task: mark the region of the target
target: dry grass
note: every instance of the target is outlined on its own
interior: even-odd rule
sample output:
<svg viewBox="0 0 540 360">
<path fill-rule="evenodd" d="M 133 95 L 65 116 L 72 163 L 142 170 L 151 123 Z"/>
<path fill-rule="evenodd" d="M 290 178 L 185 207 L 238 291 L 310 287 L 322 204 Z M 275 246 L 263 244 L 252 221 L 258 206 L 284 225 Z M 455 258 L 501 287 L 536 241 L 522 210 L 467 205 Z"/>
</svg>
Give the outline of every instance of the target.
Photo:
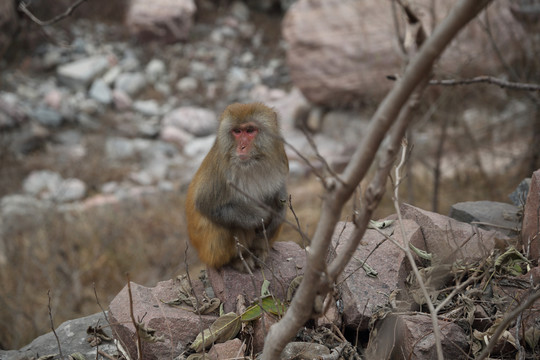
<svg viewBox="0 0 540 360">
<path fill-rule="evenodd" d="M 0 290 L 1 307 L 0 318 L 0 344 L 9 348 L 18 348 L 29 342 L 38 335 L 50 331 L 47 310 L 47 290 L 51 291 L 54 320 L 56 325 L 66 320 L 100 311 L 94 295 L 94 285 L 103 307 L 107 305 L 126 283 L 126 272 L 137 283 L 152 286 L 158 281 L 171 278 L 184 271 L 184 254 L 187 238 L 184 230 L 183 195 L 170 195 L 143 199 L 132 204 L 65 216 L 51 215 L 36 231 L 10 234 L 6 242 L 6 256 L 9 262 L 0 268 L 0 281 L 3 285 Z"/>
</svg>

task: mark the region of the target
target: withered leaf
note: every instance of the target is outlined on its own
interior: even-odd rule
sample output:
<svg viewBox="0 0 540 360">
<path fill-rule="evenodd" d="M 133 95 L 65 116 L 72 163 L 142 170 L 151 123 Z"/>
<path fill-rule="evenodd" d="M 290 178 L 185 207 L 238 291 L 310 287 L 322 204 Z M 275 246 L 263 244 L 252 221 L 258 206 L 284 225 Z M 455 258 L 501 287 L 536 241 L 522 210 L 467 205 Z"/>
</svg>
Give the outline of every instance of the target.
<svg viewBox="0 0 540 360">
<path fill-rule="evenodd" d="M 286 298 L 287 302 L 290 302 L 296 292 L 296 291 L 303 279 L 303 275 L 301 275 L 294 278 L 289 285 L 287 292 Z"/>
<path fill-rule="evenodd" d="M 270 282 L 266 279 L 265 278 L 261 287 L 261 297 L 270 296 L 271 294 L 269 290 Z"/>
<path fill-rule="evenodd" d="M 202 314 L 209 314 L 213 312 L 217 309 L 218 309 L 221 303 L 221 301 L 217 298 L 213 298 L 209 300 L 204 302 L 203 303 L 199 308 L 198 311 Z"/>
<path fill-rule="evenodd" d="M 95 346 L 99 345 L 103 341 L 112 341 L 113 339 L 104 332 L 102 327 L 101 326 L 95 327 L 89 326 L 86 331 L 90 336 L 87 338 L 87 342 L 89 342 L 91 346 Z"/>
<path fill-rule="evenodd" d="M 527 344 L 531 349 L 534 349 L 539 344 L 540 340 L 540 329 L 537 328 L 533 326 L 526 330 L 525 333 L 524 337 Z"/>
<path fill-rule="evenodd" d="M 209 355 L 207 354 L 199 353 L 196 353 L 189 355 L 186 360 L 206 360 L 210 359 Z"/>
<path fill-rule="evenodd" d="M 69 360 L 86 360 L 86 357 L 82 354 L 78 352 L 70 355 L 68 357 Z"/>
<path fill-rule="evenodd" d="M 510 247 L 506 252 L 502 254 L 496 259 L 495 264 L 495 269 L 502 273 L 507 273 L 511 275 L 516 276 L 521 275 L 530 263 L 530 261 L 525 257 L 517 250 L 513 247 Z"/>
<path fill-rule="evenodd" d="M 164 341 L 164 336 L 156 336 L 156 330 L 151 328 L 147 328 L 144 323 L 138 321 L 137 326 L 137 332 L 141 339 L 142 340 L 149 343 L 162 342 Z"/>
<path fill-rule="evenodd" d="M 210 347 L 214 343 L 221 343 L 233 339 L 238 333 L 241 327 L 240 315 L 239 316 L 233 312 L 231 312 L 219 317 L 209 328 L 198 334 L 194 341 L 190 346 L 190 348 L 197 352 L 201 352 L 202 350 Z"/>
</svg>

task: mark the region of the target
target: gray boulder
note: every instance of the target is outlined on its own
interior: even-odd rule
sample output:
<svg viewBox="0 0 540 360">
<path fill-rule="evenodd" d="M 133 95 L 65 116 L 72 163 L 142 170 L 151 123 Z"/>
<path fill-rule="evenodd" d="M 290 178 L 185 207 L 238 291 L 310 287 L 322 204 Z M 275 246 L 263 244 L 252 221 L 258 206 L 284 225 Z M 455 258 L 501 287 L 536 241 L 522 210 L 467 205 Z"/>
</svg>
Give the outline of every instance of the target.
<svg viewBox="0 0 540 360">
<path fill-rule="evenodd" d="M 91 342 L 96 338 L 87 331 L 101 327 L 106 337 L 111 338 L 111 333 L 108 329 L 108 323 L 102 312 L 92 315 L 62 323 L 55 331 L 59 341 L 62 355 L 66 356 L 71 354 L 78 353 L 83 355 L 88 359 L 93 359 L 97 358 L 97 347 L 91 345 Z M 20 360 L 34 358 L 39 358 L 46 355 L 54 355 L 60 353 L 57 341 L 52 331 L 37 338 L 30 343 L 19 350 L 0 351 L 0 359 L 5 360 Z M 105 341 L 102 337 L 98 350 L 107 354 L 114 355 L 118 353 L 116 346 L 112 341 Z"/>
<path fill-rule="evenodd" d="M 469 223 L 475 223 L 481 228 L 489 230 L 495 230 L 509 236 L 517 235 L 520 225 L 518 214 L 519 208 L 511 204 L 491 201 L 471 201 L 469 202 L 462 202 L 452 205 L 449 216 L 459 221 Z"/>
</svg>

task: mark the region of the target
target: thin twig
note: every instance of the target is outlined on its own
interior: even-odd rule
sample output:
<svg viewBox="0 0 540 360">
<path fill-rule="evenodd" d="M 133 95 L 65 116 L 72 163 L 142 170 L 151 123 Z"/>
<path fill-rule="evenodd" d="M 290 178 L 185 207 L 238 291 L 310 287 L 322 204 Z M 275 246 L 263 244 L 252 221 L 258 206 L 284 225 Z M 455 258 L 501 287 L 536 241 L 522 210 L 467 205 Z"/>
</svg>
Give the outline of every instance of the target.
<svg viewBox="0 0 540 360">
<path fill-rule="evenodd" d="M 341 179 L 337 173 L 333 171 L 328 163 L 325 158 L 321 155 L 315 142 L 313 138 L 310 133 L 305 130 L 303 127 L 302 131 L 308 142 L 311 148 L 314 152 L 316 157 L 323 165 L 326 171 L 334 178 L 338 181 L 344 184 L 343 180 Z"/>
<path fill-rule="evenodd" d="M 286 141 L 284 140 L 283 139 L 284 144 L 288 146 L 300 159 L 304 161 L 307 166 L 312 170 L 316 177 L 320 179 L 323 186 L 327 186 L 325 185 L 326 183 L 325 178 L 315 166 L 297 149 L 292 145 Z"/>
<path fill-rule="evenodd" d="M 51 306 L 51 302 L 50 289 L 47 291 L 48 299 L 48 311 L 51 327 L 53 333 L 56 339 L 58 348 L 59 350 L 60 358 L 64 358 L 63 357 L 62 351 L 60 343 L 59 338 L 55 330 L 52 314 Z"/>
<path fill-rule="evenodd" d="M 485 83 L 489 84 L 498 85 L 499 87 L 513 90 L 528 91 L 540 91 L 540 84 L 514 82 L 490 76 L 477 76 L 477 77 L 466 79 L 454 79 L 432 80 L 428 83 L 431 85 L 435 85 L 452 86 L 473 84 L 480 83 Z"/>
<path fill-rule="evenodd" d="M 19 3 L 18 9 L 29 17 L 33 21 L 37 24 L 41 26 L 46 26 L 51 25 L 67 17 L 80 5 L 87 0 L 78 0 L 63 13 L 58 15 L 51 19 L 46 21 L 39 20 L 28 8 L 28 4 L 23 1 Z"/>
<path fill-rule="evenodd" d="M 126 274 L 127 280 L 128 289 L 129 301 L 130 316 L 135 329 L 137 341 L 137 359 L 141 360 L 142 358 L 142 343 L 141 338 L 139 332 L 139 324 L 135 319 L 133 307 L 133 303 L 131 287 L 130 283 L 131 283 L 130 279 L 129 274 Z"/>
<path fill-rule="evenodd" d="M 248 251 L 250 250 L 241 244 L 237 236 L 233 236 L 236 242 L 237 252 L 239 257 L 250 276 L 250 279 L 252 283 L 255 293 L 258 293 L 258 288 L 255 281 L 255 277 L 247 262 L 244 258 L 242 252 L 242 248 Z M 265 318 L 263 315 L 261 318 L 263 331 L 264 333 L 264 337 L 266 337 L 266 323 Z M 263 305 L 261 296 L 257 296 L 258 303 L 260 308 L 263 312 L 267 312 L 266 311 Z M 254 255 L 249 255 L 254 258 Z"/>
<path fill-rule="evenodd" d="M 192 291 L 192 295 L 194 296 L 196 304 L 195 308 L 195 312 L 196 312 L 199 318 L 199 331 L 201 334 L 202 340 L 202 344 L 206 343 L 202 317 L 201 310 L 200 312 L 202 302 L 200 301 L 194 288 L 193 282 L 192 282 L 189 270 L 189 265 L 187 261 L 188 257 L 188 245 L 186 242 L 184 253 L 184 257 L 185 261 L 184 262 L 186 275 L 187 279 Z M 203 358 L 206 357 L 206 347 L 205 348 L 204 344 L 202 348 Z M 211 328 L 208 328 L 212 336 L 213 336 Z"/>
<path fill-rule="evenodd" d="M 441 333 L 438 324 L 437 312 L 432 301 L 428 291 L 417 267 L 413 256 L 408 246 L 404 246 L 406 255 L 411 266 L 426 302 L 429 310 L 433 328 L 438 359 L 443 360 L 444 358 L 441 340 Z M 402 237 L 405 242 L 406 236 L 399 204 L 399 189 L 397 185 L 394 189 L 394 194 L 393 198 L 394 206 L 398 216 L 398 222 Z M 401 175 L 400 171 L 405 158 L 406 148 L 404 144 L 401 160 L 395 170 L 396 184 L 399 184 Z"/>
<path fill-rule="evenodd" d="M 100 303 L 97 293 L 96 289 L 95 282 L 93 282 L 93 286 L 94 294 L 96 301 L 96 302 L 100 308 L 103 314 L 105 319 L 109 324 L 110 325 L 108 317 L 106 312 Z"/>
<path fill-rule="evenodd" d="M 296 222 L 297 228 L 301 230 L 301 227 L 299 219 L 297 216 L 292 204 L 292 196 L 289 194 L 288 200 L 289 208 L 291 211 Z M 300 230 L 299 232 L 301 236 L 302 240 L 302 244 L 304 248 L 308 245 L 310 241 L 306 234 L 304 232 Z"/>
</svg>

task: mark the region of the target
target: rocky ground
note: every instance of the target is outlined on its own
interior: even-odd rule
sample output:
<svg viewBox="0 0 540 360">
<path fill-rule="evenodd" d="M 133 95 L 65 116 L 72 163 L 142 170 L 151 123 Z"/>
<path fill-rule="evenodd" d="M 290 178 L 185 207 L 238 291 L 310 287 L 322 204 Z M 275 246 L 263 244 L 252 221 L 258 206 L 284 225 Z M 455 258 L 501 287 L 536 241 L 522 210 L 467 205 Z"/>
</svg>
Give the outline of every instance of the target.
<svg viewBox="0 0 540 360">
<path fill-rule="evenodd" d="M 239 1 L 220 6 L 209 5 L 206 11 L 199 11 L 186 41 L 165 44 L 153 41 L 143 42 L 134 37 L 121 25 L 84 20 L 71 21 L 68 26 L 47 28 L 48 39 L 14 63 L 5 66 L 0 76 L 0 202 L 0 263 L 5 309 L 0 318 L 0 347 L 19 348 L 50 328 L 48 303 L 57 322 L 99 312 L 98 297 L 107 305 L 126 283 L 125 272 L 142 285 L 152 287 L 159 281 L 172 278 L 185 270 L 183 262 L 193 265 L 197 259 L 184 253 L 186 239 L 182 217 L 184 191 L 199 163 L 213 142 L 217 116 L 231 102 L 262 101 L 279 111 L 286 141 L 318 167 L 317 157 L 303 133 L 297 127 L 301 117 L 313 132 L 319 153 L 337 170 L 346 164 L 369 120 L 370 106 L 347 110 L 316 107 L 307 101 L 291 80 L 285 54 L 286 46 L 281 36 L 282 12 L 258 12 Z M 463 110 L 463 121 L 475 135 L 501 139 L 504 149 L 490 147 L 474 151 L 485 166 L 483 176 L 501 173 L 524 149 L 524 142 L 512 141 L 501 135 L 527 129 L 527 104 L 512 97 L 501 112 L 482 107 Z M 309 176 L 312 169 L 288 146 L 291 171 L 290 189 L 301 224 L 310 232 L 316 221 L 320 190 L 317 180 Z M 471 176 L 459 145 L 471 140 L 456 133 L 456 151 L 443 159 L 442 173 L 450 179 Z M 439 127 L 429 127 L 424 119 L 416 135 L 416 151 L 423 153 L 435 148 Z M 418 174 L 430 173 L 434 160 L 423 156 Z M 367 332 L 367 319 L 357 316 L 353 323 Z M 464 192 L 446 203 L 472 199 Z M 404 278 L 394 278 L 383 285 L 393 287 Z M 291 230 L 285 237 L 300 242 Z M 347 304 L 357 312 L 363 304 Z M 52 291 L 52 300 L 45 295 L 47 289 Z"/>
</svg>

